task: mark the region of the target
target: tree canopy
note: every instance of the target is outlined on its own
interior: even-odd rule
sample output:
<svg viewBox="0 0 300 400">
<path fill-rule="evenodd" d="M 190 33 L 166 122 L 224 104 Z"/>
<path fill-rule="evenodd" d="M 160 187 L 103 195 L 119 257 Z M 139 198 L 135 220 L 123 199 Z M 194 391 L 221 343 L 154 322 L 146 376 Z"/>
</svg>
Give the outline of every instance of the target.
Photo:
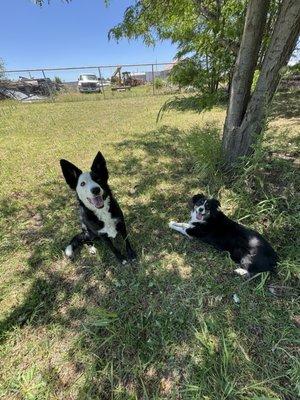
<svg viewBox="0 0 300 400">
<path fill-rule="evenodd" d="M 133 39 L 142 38 L 145 44 L 154 45 L 158 41 L 168 39 L 178 46 L 176 57 L 183 60 L 176 68 L 173 77 L 182 85 L 193 85 L 201 91 L 207 91 L 212 93 L 218 88 L 218 84 L 222 79 L 231 82 L 234 64 L 238 53 L 240 40 L 242 34 L 245 19 L 247 0 L 139 0 L 125 10 L 122 22 L 111 29 L 108 36 L 117 40 L 124 38 Z M 272 0 L 268 11 L 266 27 L 264 31 L 259 60 L 262 60 L 270 38 L 270 33 L 274 25 L 280 2 L 279 0 Z M 202 86 L 201 82 L 206 82 L 206 86 Z M 195 72 L 192 76 L 191 71 Z"/>
<path fill-rule="evenodd" d="M 158 41 L 168 39 L 177 45 L 178 50 L 176 55 L 177 59 L 184 59 L 176 68 L 173 78 L 183 85 L 192 85 L 203 91 L 214 92 L 221 78 L 230 74 L 240 45 L 238 41 L 243 29 L 245 6 L 245 0 L 205 0 L 201 1 L 195 0 L 140 0 L 125 10 L 123 21 L 109 31 L 109 37 L 118 40 L 122 38 L 134 39 L 141 37 L 146 45 L 154 45 Z M 203 82 L 208 83 L 203 87 Z M 190 71 L 195 72 L 191 76 Z"/>
</svg>

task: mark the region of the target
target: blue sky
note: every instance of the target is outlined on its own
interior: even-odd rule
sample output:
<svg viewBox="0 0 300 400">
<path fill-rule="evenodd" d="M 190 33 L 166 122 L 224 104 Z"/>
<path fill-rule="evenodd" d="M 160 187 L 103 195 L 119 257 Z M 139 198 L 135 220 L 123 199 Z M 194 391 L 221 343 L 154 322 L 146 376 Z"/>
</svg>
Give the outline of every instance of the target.
<svg viewBox="0 0 300 400">
<path fill-rule="evenodd" d="M 105 7 L 104 0 L 72 0 L 71 4 L 66 4 L 59 0 L 51 0 L 50 6 L 46 3 L 41 9 L 30 0 L 1 0 L 0 10 L 1 14 L 0 35 L 1 39 L 0 50 L 0 57 L 4 61 L 6 69 L 24 69 L 28 68 L 97 65 L 158 62 L 166 62 L 171 61 L 175 54 L 177 48 L 169 42 L 163 42 L 152 48 L 147 47 L 140 41 L 131 41 L 123 40 L 117 44 L 114 40 L 108 41 L 107 34 L 110 28 L 122 20 L 123 11 L 134 1 L 126 0 L 111 0 L 110 7 Z"/>
</svg>

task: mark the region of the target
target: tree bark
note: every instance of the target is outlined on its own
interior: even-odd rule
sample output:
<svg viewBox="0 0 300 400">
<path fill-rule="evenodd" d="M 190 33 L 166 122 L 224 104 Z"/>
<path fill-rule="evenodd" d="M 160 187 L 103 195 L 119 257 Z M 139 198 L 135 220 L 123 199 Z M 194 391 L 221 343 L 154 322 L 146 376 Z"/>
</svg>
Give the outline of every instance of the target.
<svg viewBox="0 0 300 400">
<path fill-rule="evenodd" d="M 230 93 L 230 97 L 224 129 L 223 138 L 223 149 L 226 153 L 230 151 L 231 141 L 231 137 L 239 126 L 244 116 L 250 95 L 254 72 L 256 67 L 268 11 L 269 4 L 269 0 L 249 0 L 241 43 L 232 79 Z"/>
<path fill-rule="evenodd" d="M 238 123 L 238 120 L 228 116 L 224 126 L 223 143 L 223 150 L 227 166 L 233 166 L 239 157 L 249 155 L 253 151 L 253 147 L 258 135 L 262 132 L 268 108 L 278 85 L 280 77 L 280 69 L 286 65 L 296 45 L 300 29 L 300 0 L 283 0 L 278 15 L 274 28 L 270 43 L 263 61 L 260 75 L 255 89 L 247 104 L 247 107 L 242 119 Z M 236 123 L 228 125 L 228 119 Z M 232 98 L 230 103 L 234 104 Z"/>
</svg>

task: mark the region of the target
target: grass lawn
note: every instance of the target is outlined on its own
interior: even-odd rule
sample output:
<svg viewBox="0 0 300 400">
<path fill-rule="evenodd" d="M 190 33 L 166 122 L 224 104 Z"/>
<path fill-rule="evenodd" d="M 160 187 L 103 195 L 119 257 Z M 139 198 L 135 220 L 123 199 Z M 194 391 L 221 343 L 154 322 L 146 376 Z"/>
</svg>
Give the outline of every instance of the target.
<svg viewBox="0 0 300 400">
<path fill-rule="evenodd" d="M 1 165 L 0 194 L 0 398 L 5 400 L 88 399 L 118 399 L 281 400 L 296 400 L 300 394 L 299 327 L 299 242 L 299 214 L 297 210 L 299 128 L 299 106 L 294 93 L 277 96 L 265 137 L 253 160 L 245 165 L 237 179 L 233 180 L 218 171 L 220 135 L 226 108 L 220 107 L 204 113 L 169 111 L 157 125 L 155 117 L 168 96 L 121 96 L 104 100 L 99 96 L 77 95 L 75 102 L 70 98 L 53 103 L 25 104 L 0 102 L 0 133 Z M 107 158 L 111 186 L 124 211 L 133 244 L 139 255 L 138 262 L 125 267 L 117 264 L 111 253 L 99 244 L 97 256 L 91 256 L 85 248 L 72 263 L 63 256 L 63 249 L 79 228 L 75 198 L 62 177 L 58 160 L 63 157 L 87 170 L 99 148 Z M 232 274 L 234 266 L 227 255 L 178 235 L 167 227 L 170 219 L 185 221 L 189 216 L 187 203 L 191 195 L 201 191 L 219 197 L 226 213 L 265 234 L 281 256 L 278 277 L 261 276 L 248 282 Z M 233 302 L 233 293 L 239 297 L 240 303 Z"/>
</svg>

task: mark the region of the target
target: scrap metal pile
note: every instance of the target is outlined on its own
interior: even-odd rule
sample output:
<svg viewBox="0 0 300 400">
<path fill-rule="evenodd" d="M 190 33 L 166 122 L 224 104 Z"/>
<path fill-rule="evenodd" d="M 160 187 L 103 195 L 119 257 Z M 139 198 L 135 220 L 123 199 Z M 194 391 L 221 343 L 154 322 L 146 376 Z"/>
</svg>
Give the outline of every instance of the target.
<svg viewBox="0 0 300 400">
<path fill-rule="evenodd" d="M 0 99 L 6 99 L 4 98 L 14 99 L 19 101 L 30 102 L 34 101 L 43 100 L 52 95 L 57 91 L 60 90 L 60 85 L 52 81 L 48 78 L 44 78 L 38 79 L 21 77 L 16 81 L 1 79 L 0 82 Z"/>
</svg>

